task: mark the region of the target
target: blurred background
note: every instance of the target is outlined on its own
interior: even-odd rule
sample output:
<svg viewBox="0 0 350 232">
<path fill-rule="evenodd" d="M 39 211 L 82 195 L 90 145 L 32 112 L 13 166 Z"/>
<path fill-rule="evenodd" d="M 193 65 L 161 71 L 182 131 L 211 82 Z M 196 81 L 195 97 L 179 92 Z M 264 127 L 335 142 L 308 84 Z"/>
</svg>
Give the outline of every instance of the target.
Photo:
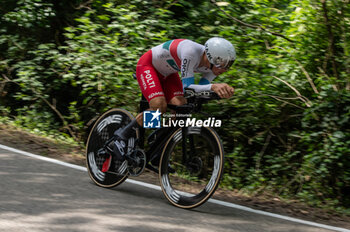
<svg viewBox="0 0 350 232">
<path fill-rule="evenodd" d="M 314 206 L 334 208 L 350 214 L 350 132 L 349 128 L 350 98 L 350 0 L 238 0 L 234 1 L 184 0 L 145 1 L 139 0 L 17 0 L 0 0 L 0 124 L 9 123 L 49 135 L 56 135 L 83 145 L 93 121 L 98 115 L 113 107 L 124 108 L 136 114 L 141 94 L 137 83 L 132 77 L 139 57 L 152 47 L 171 39 L 184 38 L 203 44 L 209 38 L 215 36 L 224 37 L 233 43 L 236 48 L 238 58 L 230 71 L 215 79 L 215 82 L 225 82 L 235 87 L 235 97 L 206 105 L 205 111 L 223 121 L 223 126 L 217 130 L 225 146 L 226 158 L 225 173 L 221 187 L 256 194 L 271 193 L 285 198 L 302 200 Z"/>
</svg>

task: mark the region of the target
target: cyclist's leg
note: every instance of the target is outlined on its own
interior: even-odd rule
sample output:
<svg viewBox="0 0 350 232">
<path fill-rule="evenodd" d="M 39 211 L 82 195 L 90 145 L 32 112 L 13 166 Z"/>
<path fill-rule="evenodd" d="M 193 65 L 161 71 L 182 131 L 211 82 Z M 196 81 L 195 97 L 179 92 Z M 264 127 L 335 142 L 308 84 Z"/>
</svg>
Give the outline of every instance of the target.
<svg viewBox="0 0 350 232">
<path fill-rule="evenodd" d="M 161 81 L 165 79 L 153 66 L 152 61 L 152 51 L 150 50 L 142 56 L 140 60 L 137 65 L 136 72 L 138 83 L 142 93 L 145 97 L 149 103 L 150 107 L 148 110 L 157 110 L 159 109 L 162 114 L 166 111 L 167 104 Z M 142 126 L 143 120 L 143 114 L 142 112 L 136 116 L 136 120 L 140 126 Z"/>
<path fill-rule="evenodd" d="M 165 105 L 166 108 L 166 103 L 162 98 L 164 95 L 160 80 L 159 79 L 159 75 L 155 69 L 152 64 L 152 51 L 150 50 L 143 55 L 142 55 L 137 64 L 136 71 L 136 75 L 138 83 L 142 93 L 146 98 L 150 105 L 150 110 L 155 110 L 159 108 L 162 111 Z M 136 120 L 132 122 L 123 130 L 122 135 L 128 136 L 128 131 L 134 126 L 142 126 L 142 112 L 136 116 Z"/>
<path fill-rule="evenodd" d="M 166 98 L 163 96 L 159 97 L 156 97 L 150 100 L 149 102 L 150 108 L 147 110 L 151 110 L 154 111 L 159 110 L 162 114 L 165 113 L 167 106 Z M 143 122 L 143 111 L 136 116 L 136 120 L 139 126 L 142 126 Z"/>
<path fill-rule="evenodd" d="M 167 104 L 180 105 L 186 104 L 186 100 L 183 94 L 183 86 L 178 73 L 172 74 L 166 78 L 162 76 L 150 65 L 146 66 L 138 66 L 137 71 L 138 69 L 141 73 L 137 74 L 139 85 L 143 94 L 149 102 L 150 107 L 149 110 L 155 110 L 159 109 L 161 113 L 165 113 L 167 108 Z M 155 79 L 154 83 L 155 83 L 156 88 L 152 89 L 147 87 L 144 74 L 143 76 L 142 73 L 152 74 L 149 78 Z M 136 120 L 140 126 L 142 126 L 143 120 L 143 113 L 141 113 L 136 116 Z M 157 77 L 160 76 L 162 81 Z"/>
<path fill-rule="evenodd" d="M 144 96 L 148 96 L 148 100 L 158 96 L 164 96 L 162 89 L 159 89 L 160 83 L 156 71 L 152 65 L 152 51 L 150 50 L 143 55 L 138 62 L 136 69 L 136 74 L 139 85 Z M 125 148 L 127 141 L 131 138 L 135 131 L 137 129 L 142 126 L 142 119 L 139 114 L 135 119 L 123 128 L 118 130 L 114 133 L 115 139 L 107 146 L 107 150 L 111 153 L 115 155 L 118 160 L 125 160 Z"/>
<path fill-rule="evenodd" d="M 181 80 L 178 73 L 175 73 L 167 77 L 163 84 L 163 87 L 165 92 L 165 96 L 167 100 L 168 104 L 177 105 L 182 105 L 187 103 L 186 99 L 184 98 L 183 87 Z"/>
<path fill-rule="evenodd" d="M 152 51 L 150 50 L 143 55 L 138 62 L 136 69 L 136 76 L 142 93 L 146 98 L 149 102 L 151 110 L 155 110 L 159 109 L 162 113 L 166 111 L 166 102 L 160 78 L 164 79 L 164 77 L 160 75 L 152 65 Z M 122 140 L 124 141 L 128 140 L 133 133 L 134 128 L 141 127 L 143 122 L 143 115 L 141 112 L 133 121 L 121 130 L 116 132 L 117 141 L 115 143 L 115 147 L 112 143 L 111 146 L 115 148 L 112 150 L 119 154 L 121 151 L 118 141 Z M 119 149 L 114 149 L 117 147 Z"/>
<path fill-rule="evenodd" d="M 138 82 L 140 88 L 143 95 L 144 95 L 148 102 L 154 98 L 164 96 L 164 93 L 162 87 L 161 80 L 165 78 L 164 77 L 156 71 L 157 70 L 153 67 L 152 60 L 152 51 L 150 50 L 141 57 L 137 65 L 136 71 L 136 75 Z"/>
</svg>

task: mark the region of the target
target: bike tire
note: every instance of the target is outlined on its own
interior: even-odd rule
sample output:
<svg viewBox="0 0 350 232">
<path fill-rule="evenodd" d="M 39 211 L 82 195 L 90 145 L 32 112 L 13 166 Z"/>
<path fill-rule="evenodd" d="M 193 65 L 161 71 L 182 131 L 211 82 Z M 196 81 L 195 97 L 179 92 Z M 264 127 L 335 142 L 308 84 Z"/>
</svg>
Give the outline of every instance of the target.
<svg viewBox="0 0 350 232">
<path fill-rule="evenodd" d="M 114 172 L 101 172 L 103 162 L 105 161 L 105 157 L 99 157 L 97 151 L 104 146 L 106 142 L 111 138 L 116 130 L 125 126 L 133 120 L 135 119 L 133 115 L 127 111 L 123 109 L 111 109 L 98 118 L 91 130 L 87 141 L 86 152 L 86 166 L 90 177 L 95 184 L 101 187 L 108 188 L 112 188 L 124 182 L 128 177 L 127 171 L 125 174 L 121 175 Z M 136 131 L 136 138 L 140 137 L 138 131 Z M 114 161 L 112 160 L 111 164 L 113 165 Z"/>
<path fill-rule="evenodd" d="M 185 158 L 183 154 L 183 137 L 181 128 L 175 131 L 169 138 L 164 147 L 160 162 L 159 173 L 160 182 L 162 190 L 165 196 L 170 203 L 180 208 L 189 209 L 197 207 L 206 202 L 212 195 L 218 187 L 223 172 L 224 162 L 224 155 L 223 146 L 217 133 L 212 128 L 200 127 L 190 127 L 187 128 L 186 145 L 188 157 Z M 192 145 L 190 144 L 192 139 Z"/>
</svg>

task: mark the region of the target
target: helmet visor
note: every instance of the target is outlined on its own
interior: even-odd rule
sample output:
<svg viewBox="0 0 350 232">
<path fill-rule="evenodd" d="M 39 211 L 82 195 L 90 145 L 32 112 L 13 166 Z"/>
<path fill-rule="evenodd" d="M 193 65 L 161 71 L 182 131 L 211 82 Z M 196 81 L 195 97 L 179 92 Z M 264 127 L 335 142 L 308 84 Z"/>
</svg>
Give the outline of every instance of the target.
<svg viewBox="0 0 350 232">
<path fill-rule="evenodd" d="M 236 60 L 229 60 L 224 68 L 227 69 L 228 69 L 232 66 L 235 61 Z"/>
<path fill-rule="evenodd" d="M 233 64 L 235 60 L 230 60 L 227 62 L 222 62 L 216 65 L 214 65 L 218 68 L 228 70 Z"/>
</svg>

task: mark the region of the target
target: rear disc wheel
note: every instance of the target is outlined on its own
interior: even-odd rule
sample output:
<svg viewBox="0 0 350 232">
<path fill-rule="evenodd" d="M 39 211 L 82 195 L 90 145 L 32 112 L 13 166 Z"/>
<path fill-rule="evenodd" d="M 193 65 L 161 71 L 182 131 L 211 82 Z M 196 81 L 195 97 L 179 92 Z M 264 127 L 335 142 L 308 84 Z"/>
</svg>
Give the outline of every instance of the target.
<svg viewBox="0 0 350 232">
<path fill-rule="evenodd" d="M 86 152 L 86 164 L 90 178 L 94 181 L 94 183 L 101 187 L 110 188 L 114 187 L 122 183 L 127 179 L 128 175 L 126 170 L 127 168 L 127 160 L 121 163 L 112 159 L 111 165 L 106 172 L 102 172 L 103 164 L 105 163 L 109 156 L 104 155 L 100 155 L 100 149 L 103 148 L 106 143 L 114 134 L 117 129 L 125 127 L 128 124 L 134 119 L 133 115 L 127 111 L 122 109 L 111 109 L 98 118 L 91 131 L 88 138 Z M 134 138 L 138 138 L 138 131 L 135 131 Z M 120 170 L 124 170 L 124 172 L 119 172 Z"/>
</svg>

